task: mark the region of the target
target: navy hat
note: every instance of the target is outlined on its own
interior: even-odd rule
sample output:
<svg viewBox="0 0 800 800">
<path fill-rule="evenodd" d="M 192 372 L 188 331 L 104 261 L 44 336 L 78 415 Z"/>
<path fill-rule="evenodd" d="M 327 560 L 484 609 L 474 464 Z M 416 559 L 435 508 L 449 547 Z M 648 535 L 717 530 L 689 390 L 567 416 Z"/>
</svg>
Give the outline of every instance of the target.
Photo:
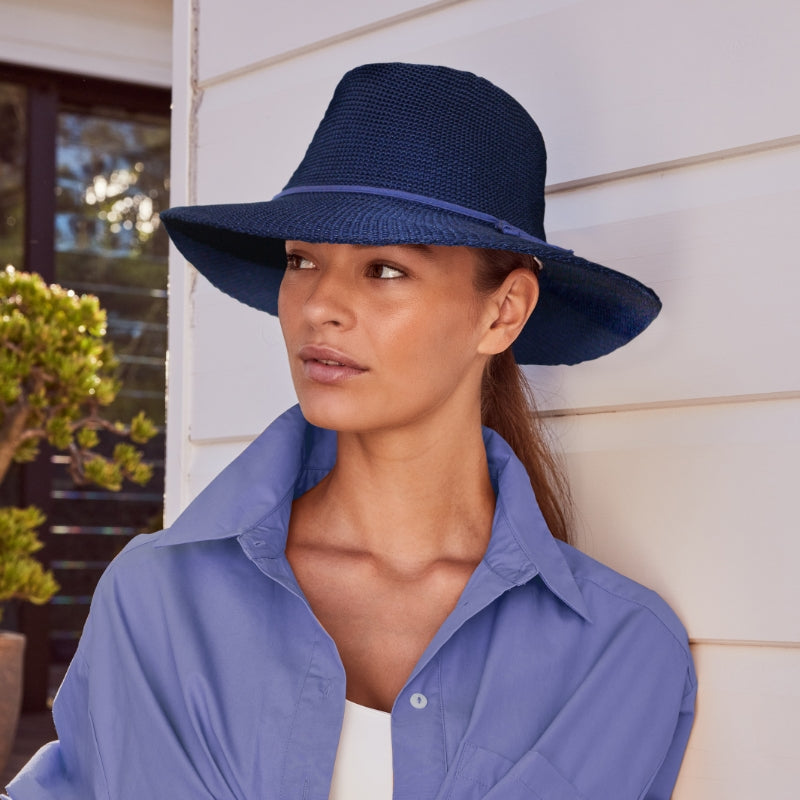
<svg viewBox="0 0 800 800">
<path fill-rule="evenodd" d="M 284 189 L 271 200 L 253 203 L 176 207 L 160 214 L 169 234 L 183 255 L 220 290 L 249 305 L 276 315 L 278 290 L 285 265 L 284 240 L 375 245 L 416 243 L 507 250 L 535 255 L 543 265 L 538 304 L 513 348 L 519 364 L 572 364 L 607 354 L 637 336 L 657 315 L 662 304 L 652 290 L 630 277 L 587 260 L 546 242 L 543 224 L 546 153 L 541 133 L 532 118 L 515 99 L 488 81 L 470 73 L 439 66 L 383 63 L 361 66 L 344 75 L 302 161 Z"/>
</svg>

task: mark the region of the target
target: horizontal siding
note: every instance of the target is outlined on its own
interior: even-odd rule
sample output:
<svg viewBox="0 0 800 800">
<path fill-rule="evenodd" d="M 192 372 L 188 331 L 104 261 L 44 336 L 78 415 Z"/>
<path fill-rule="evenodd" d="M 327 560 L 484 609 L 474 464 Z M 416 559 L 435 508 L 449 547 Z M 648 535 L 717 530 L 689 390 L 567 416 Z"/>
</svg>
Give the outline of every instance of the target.
<svg viewBox="0 0 800 800">
<path fill-rule="evenodd" d="M 207 2 L 202 5 L 199 34 L 199 81 L 217 80 L 229 73 L 251 69 L 254 64 L 268 64 L 288 53 L 342 38 L 350 38 L 354 31 L 367 30 L 433 8 L 450 5 L 458 0 L 439 0 L 435 2 L 420 0 L 383 0 L 379 3 L 369 0 L 351 0 L 346 3 L 331 3 L 325 2 L 288 4 L 265 11 L 263 0 L 237 0 L 236 14 L 231 15 L 229 6 L 219 2 Z M 220 46 L 221 34 L 228 46 Z M 253 24 L 254 20 L 263 20 L 263 24 Z"/>
<path fill-rule="evenodd" d="M 787 97 L 787 76 L 797 72 L 796 32 L 800 26 L 800 5 L 782 0 L 649 0 L 590 0 L 562 3 L 510 3 L 511 18 L 504 17 L 505 0 L 485 0 L 492 20 L 477 28 L 470 25 L 474 2 L 467 2 L 439 15 L 438 37 L 420 30 L 427 25 L 421 19 L 409 39 L 418 43 L 409 54 L 416 59 L 470 69 L 497 82 L 533 112 L 549 143 L 549 181 L 559 183 L 669 162 L 797 134 L 800 129 L 800 108 Z"/>
<path fill-rule="evenodd" d="M 188 476 L 191 496 L 196 496 L 219 472 L 221 467 L 229 463 L 244 450 L 251 440 L 247 439 L 233 439 L 225 441 L 217 441 L 192 448 L 191 463 L 188 472 Z"/>
<path fill-rule="evenodd" d="M 71 0 L 67 4 L 61 0 L 0 0 L 0 61 L 166 87 L 171 85 L 171 0 L 139 0 L 135 3 L 110 3 L 103 0 Z"/>
<path fill-rule="evenodd" d="M 200 443 L 217 439 L 251 438 L 263 429 L 269 421 L 296 401 L 291 381 L 285 349 L 277 319 L 243 306 L 236 301 L 224 297 L 204 280 L 195 293 L 196 332 L 193 341 L 195 349 L 191 379 L 191 393 L 193 412 L 192 440 Z M 225 412 L 220 415 L 220 406 L 206 399 L 225 396 Z"/>
<path fill-rule="evenodd" d="M 773 800 L 797 800 L 799 770 L 796 744 L 800 741 L 800 648 L 705 645 L 696 644 L 692 647 L 698 673 L 699 689 L 696 721 L 672 800 L 753 800 L 758 797 Z"/>
<path fill-rule="evenodd" d="M 578 514 L 577 524 L 580 547 L 607 564 L 660 592 L 679 614 L 693 639 L 792 641 L 800 644 L 800 590 L 795 572 L 799 549 L 795 508 L 797 479 L 800 474 L 800 401 L 796 399 L 583 415 L 554 419 L 554 429 L 566 453 Z"/>
<path fill-rule="evenodd" d="M 796 32 L 800 27 L 800 5 L 779 0 L 755 3 L 750 0 L 661 0 L 643 3 L 638 0 L 589 0 L 585 2 L 531 2 L 527 0 L 466 0 L 339 42 L 313 49 L 319 30 L 338 33 L 393 14 L 392 10 L 426 5 L 412 0 L 394 0 L 379 4 L 351 1 L 334 6 L 318 1 L 312 14 L 305 5 L 262 16 L 269 25 L 254 25 L 256 0 L 238 0 L 243 12 L 232 15 L 226 5 L 205 2 L 200 17 L 200 83 L 226 76 L 225 70 L 201 67 L 209 59 L 226 59 L 227 69 L 252 70 L 208 87 L 236 97 L 238 85 L 259 87 L 333 85 L 344 70 L 365 61 L 414 60 L 469 69 L 496 81 L 534 113 L 550 143 L 550 181 L 557 183 L 683 159 L 797 135 L 800 128 L 800 104 L 788 102 L 786 79 L 797 69 Z M 258 44 L 270 36 L 269 30 L 283 31 L 293 26 L 286 61 L 263 61 Z M 289 122 L 302 124 L 307 113 L 318 120 L 321 109 L 316 96 L 295 96 L 298 112 Z M 295 25 L 295 15 L 303 15 L 303 25 Z M 335 14 L 337 21 L 332 27 L 327 19 Z M 225 24 L 215 24 L 224 15 Z"/>
</svg>

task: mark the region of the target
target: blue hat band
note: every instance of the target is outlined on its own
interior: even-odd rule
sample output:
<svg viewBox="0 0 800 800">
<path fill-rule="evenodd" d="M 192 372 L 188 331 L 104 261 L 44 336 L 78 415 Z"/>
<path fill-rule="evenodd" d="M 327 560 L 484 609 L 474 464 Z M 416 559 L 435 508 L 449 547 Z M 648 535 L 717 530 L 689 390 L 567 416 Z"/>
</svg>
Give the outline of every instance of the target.
<svg viewBox="0 0 800 800">
<path fill-rule="evenodd" d="M 558 250 L 565 254 L 573 254 L 574 251 L 558 247 L 530 234 L 506 221 L 480 211 L 435 198 L 403 191 L 380 187 L 357 185 L 309 185 L 289 187 L 280 192 L 271 199 L 276 200 L 289 195 L 313 193 L 348 193 L 367 194 L 411 201 L 435 208 L 460 214 L 464 216 L 491 224 L 501 233 L 518 237 L 526 241 L 543 245 L 552 250 Z"/>
</svg>

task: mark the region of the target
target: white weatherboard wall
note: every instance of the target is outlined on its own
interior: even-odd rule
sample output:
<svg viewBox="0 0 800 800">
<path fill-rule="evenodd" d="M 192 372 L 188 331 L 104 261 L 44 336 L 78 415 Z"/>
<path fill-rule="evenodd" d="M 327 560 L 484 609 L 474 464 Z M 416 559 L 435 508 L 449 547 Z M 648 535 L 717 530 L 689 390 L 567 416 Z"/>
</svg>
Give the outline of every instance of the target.
<svg viewBox="0 0 800 800">
<path fill-rule="evenodd" d="M 171 0 L 138 0 L 126 3 L 116 3 L 105 0 L 0 0 L 0 61 L 112 79 L 168 87 L 171 81 Z"/>
<path fill-rule="evenodd" d="M 442 63 L 480 73 L 507 89 L 527 107 L 543 129 L 549 152 L 547 229 L 551 240 L 639 278 L 657 289 L 666 306 L 655 324 L 632 345 L 593 364 L 528 371 L 566 453 L 578 507 L 580 543 L 587 551 L 660 592 L 678 612 L 690 632 L 700 680 L 697 721 L 674 797 L 680 800 L 794 800 L 800 780 L 800 587 L 795 574 L 800 552 L 795 501 L 800 470 L 800 273 L 795 264 L 800 245 L 800 105 L 797 101 L 799 5 L 785 0 L 468 0 L 432 3 L 405 0 L 265 4 L 257 0 L 178 0 L 175 7 L 175 109 L 173 202 L 231 202 L 268 199 L 282 187 L 305 150 L 340 74 L 361 62 L 396 60 Z M 174 515 L 293 398 L 277 322 L 218 294 L 173 252 L 167 516 Z"/>
</svg>

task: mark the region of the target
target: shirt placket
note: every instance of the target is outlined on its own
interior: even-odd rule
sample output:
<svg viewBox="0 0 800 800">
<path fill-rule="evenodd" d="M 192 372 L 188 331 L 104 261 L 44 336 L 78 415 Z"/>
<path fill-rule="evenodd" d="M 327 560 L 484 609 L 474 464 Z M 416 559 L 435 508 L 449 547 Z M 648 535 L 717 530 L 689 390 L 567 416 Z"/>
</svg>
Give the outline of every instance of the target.
<svg viewBox="0 0 800 800">
<path fill-rule="evenodd" d="M 292 572 L 283 552 L 275 547 L 275 531 L 263 530 L 243 534 L 239 540 L 243 550 L 263 574 L 296 596 L 302 603 L 308 615 L 314 619 L 317 635 L 309 644 L 309 657 L 300 693 L 296 700 L 292 722 L 284 746 L 284 753 L 277 797 L 281 800 L 327 800 L 343 720 L 346 685 L 344 668 L 334 642 L 316 619 Z"/>
<path fill-rule="evenodd" d="M 445 745 L 444 711 L 438 658 L 434 658 L 410 680 L 396 698 L 392 711 L 392 743 L 394 774 L 393 800 L 421 800 L 434 797 L 446 774 L 447 764 Z"/>
<path fill-rule="evenodd" d="M 320 638 L 315 644 L 312 657 L 297 704 L 291 730 L 286 744 L 279 796 L 282 800 L 327 800 L 344 712 L 345 683 L 343 669 L 332 642 Z"/>
</svg>

